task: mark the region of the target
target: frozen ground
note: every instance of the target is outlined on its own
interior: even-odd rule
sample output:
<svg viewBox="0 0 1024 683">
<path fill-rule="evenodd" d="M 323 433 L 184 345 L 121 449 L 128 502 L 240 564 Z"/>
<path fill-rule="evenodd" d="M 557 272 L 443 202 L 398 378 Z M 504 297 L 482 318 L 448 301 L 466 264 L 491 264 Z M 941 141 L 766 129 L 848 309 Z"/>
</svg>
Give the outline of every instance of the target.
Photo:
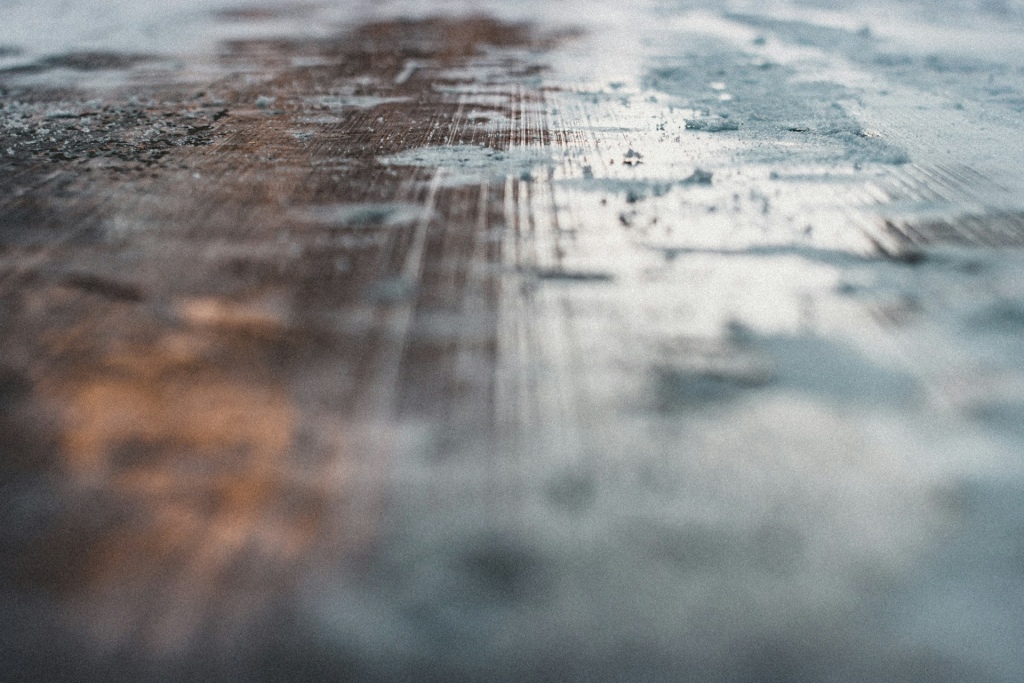
<svg viewBox="0 0 1024 683">
<path fill-rule="evenodd" d="M 528 680 L 863 683 L 1024 681 L 1024 258 L 1024 2 L 643 2 L 127 3 L 0 0 L 0 521 L 0 667 L 10 680 Z"/>
</svg>

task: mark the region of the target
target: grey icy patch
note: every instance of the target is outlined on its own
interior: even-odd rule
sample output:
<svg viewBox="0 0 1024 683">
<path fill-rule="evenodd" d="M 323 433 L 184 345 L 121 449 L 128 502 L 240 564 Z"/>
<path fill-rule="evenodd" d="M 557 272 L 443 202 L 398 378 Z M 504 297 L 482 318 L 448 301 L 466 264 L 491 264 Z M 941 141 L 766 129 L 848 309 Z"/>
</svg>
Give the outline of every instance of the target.
<svg viewBox="0 0 1024 683">
<path fill-rule="evenodd" d="M 506 150 L 470 145 L 445 145 L 432 147 L 423 147 L 380 158 L 379 163 L 392 166 L 420 167 L 437 168 L 442 175 L 442 182 L 447 185 L 460 185 L 503 180 L 510 176 L 530 180 L 538 169 L 550 166 L 554 160 L 551 152 L 542 148 L 516 147 Z"/>
<path fill-rule="evenodd" d="M 814 335 L 759 335 L 739 325 L 733 325 L 731 329 L 731 341 L 746 352 L 759 354 L 768 359 L 774 370 L 773 386 L 786 391 L 800 393 L 839 403 L 873 406 L 905 406 L 913 404 L 918 395 L 918 386 L 914 377 L 883 366 L 845 343 Z"/>
<path fill-rule="evenodd" d="M 685 345 L 671 353 L 654 368 L 654 391 L 656 404 L 661 412 L 678 412 L 738 399 L 750 391 L 770 387 L 777 391 L 807 395 L 837 404 L 855 404 L 869 406 L 905 406 L 913 404 L 918 392 L 914 378 L 882 366 L 853 348 L 837 341 L 813 335 L 760 335 L 739 325 L 733 325 L 728 342 L 717 345 Z"/>
<path fill-rule="evenodd" d="M 776 64 L 759 62 L 708 40 L 702 50 L 669 60 L 645 74 L 644 87 L 673 97 L 678 105 L 694 110 L 698 115 L 687 119 L 685 126 L 688 131 L 711 133 L 729 132 L 753 143 L 747 155 L 752 163 L 796 162 L 809 165 L 857 162 L 889 164 L 903 164 L 909 160 L 905 151 L 882 138 L 865 132 L 858 121 L 843 107 L 843 102 L 856 99 L 856 93 L 836 82 L 799 80 L 794 69 Z M 722 88 L 729 90 L 730 100 L 721 100 Z M 781 140 L 783 145 L 770 144 L 772 140 Z"/>
<path fill-rule="evenodd" d="M 1017 115 L 1024 110 L 1024 79 L 1018 65 L 999 59 L 990 59 L 964 54 L 962 48 L 934 41 L 934 49 L 922 50 L 876 36 L 869 31 L 821 25 L 801 20 L 786 20 L 750 14 L 728 14 L 730 20 L 765 31 L 781 42 L 806 47 L 810 46 L 840 56 L 865 68 L 875 75 L 919 89 L 957 99 L 964 103 L 995 105 Z M 981 0 L 977 3 L 929 2 L 921 5 L 938 5 L 932 19 L 960 29 L 959 21 L 953 18 L 959 12 L 974 13 L 996 8 L 1015 15 L 1018 22 L 1024 15 L 1024 8 L 1015 0 L 1016 8 L 1010 9 L 1010 0 Z"/>
<path fill-rule="evenodd" d="M 705 118 L 696 118 L 687 120 L 685 126 L 686 130 L 692 130 L 708 132 L 716 132 L 735 131 L 739 130 L 739 125 L 736 121 L 720 116 L 710 116 Z"/>
</svg>

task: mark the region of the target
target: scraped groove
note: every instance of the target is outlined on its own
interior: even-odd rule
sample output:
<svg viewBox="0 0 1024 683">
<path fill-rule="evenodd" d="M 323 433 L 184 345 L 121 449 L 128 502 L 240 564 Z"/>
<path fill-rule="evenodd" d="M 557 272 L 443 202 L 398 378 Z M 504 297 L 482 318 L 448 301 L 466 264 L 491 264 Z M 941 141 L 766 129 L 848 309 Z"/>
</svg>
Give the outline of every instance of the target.
<svg viewBox="0 0 1024 683">
<path fill-rule="evenodd" d="M 947 218 L 888 220 L 884 223 L 886 232 L 902 244 L 923 247 L 933 245 L 947 245 L 998 248 L 1024 248 L 1024 212 L 992 212 L 982 214 L 968 214 Z"/>
</svg>

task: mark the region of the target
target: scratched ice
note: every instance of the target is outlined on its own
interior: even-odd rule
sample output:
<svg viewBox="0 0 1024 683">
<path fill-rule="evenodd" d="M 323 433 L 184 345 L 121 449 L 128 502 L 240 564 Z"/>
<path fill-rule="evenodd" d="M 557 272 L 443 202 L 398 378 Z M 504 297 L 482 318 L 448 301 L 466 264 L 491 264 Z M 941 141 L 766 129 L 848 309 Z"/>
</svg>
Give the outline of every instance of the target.
<svg viewBox="0 0 1024 683">
<path fill-rule="evenodd" d="M 206 0 L 136 3 L 0 1 L 0 217 L 0 431 L 7 435 L 0 482 L 0 677 L 64 680 L 188 680 L 199 670 L 221 680 L 701 681 L 705 683 L 867 681 L 1018 683 L 1023 678 L 1024 428 L 1024 135 L 1024 3 L 904 0 L 559 2 L 244 3 Z"/>
</svg>

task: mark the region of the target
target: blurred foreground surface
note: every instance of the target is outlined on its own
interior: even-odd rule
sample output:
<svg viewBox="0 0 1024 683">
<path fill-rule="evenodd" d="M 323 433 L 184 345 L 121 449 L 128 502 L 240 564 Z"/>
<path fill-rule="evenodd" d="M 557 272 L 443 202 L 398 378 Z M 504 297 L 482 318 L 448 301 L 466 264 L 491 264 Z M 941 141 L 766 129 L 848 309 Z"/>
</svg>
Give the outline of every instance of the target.
<svg viewBox="0 0 1024 683">
<path fill-rule="evenodd" d="M 380 681 L 1021 682 L 1024 674 L 1024 196 L 1024 6 L 1016 2 L 942 3 L 571 3 L 232 3 L 201 0 L 133 4 L 0 1 L 0 679 L 59 681 Z"/>
</svg>

